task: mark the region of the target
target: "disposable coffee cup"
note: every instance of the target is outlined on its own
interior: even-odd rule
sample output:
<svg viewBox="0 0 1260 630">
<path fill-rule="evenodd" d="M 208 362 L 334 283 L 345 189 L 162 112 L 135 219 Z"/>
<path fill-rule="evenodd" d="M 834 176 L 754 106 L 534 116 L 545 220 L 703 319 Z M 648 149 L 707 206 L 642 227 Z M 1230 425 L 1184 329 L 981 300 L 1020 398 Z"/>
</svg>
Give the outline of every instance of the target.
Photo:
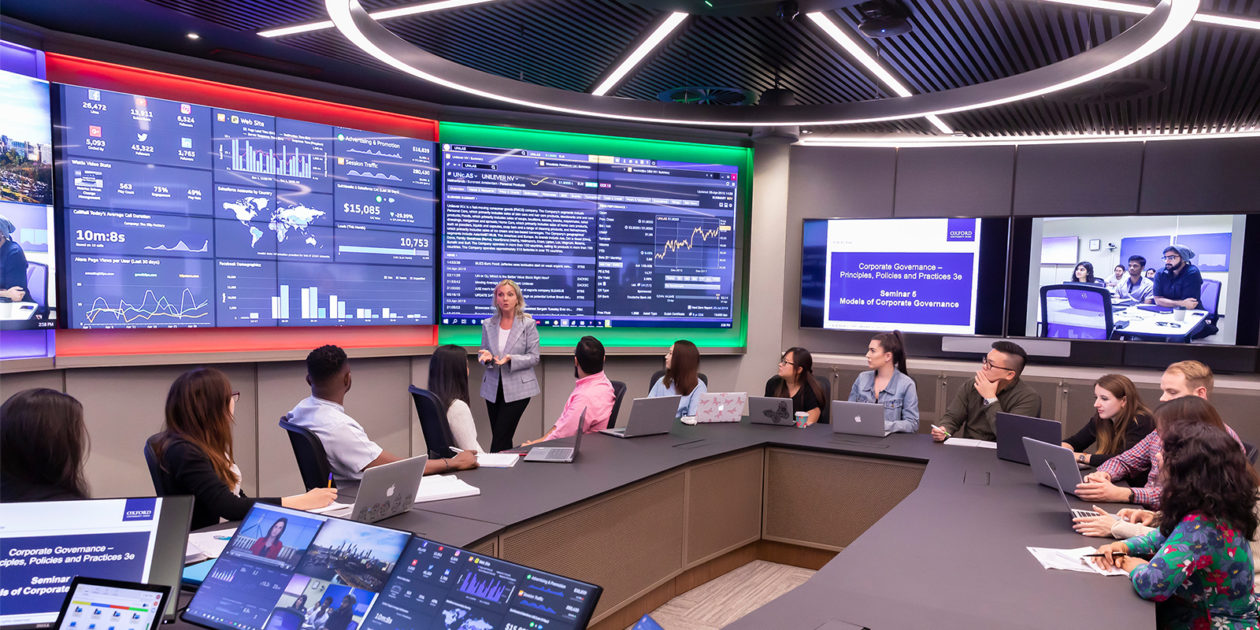
<svg viewBox="0 0 1260 630">
<path fill-rule="evenodd" d="M 1186 315 L 1186 309 L 1178 308 L 1173 311 L 1173 319 L 1178 322 L 1184 322 Z"/>
<path fill-rule="evenodd" d="M 794 413 L 795 419 L 795 423 L 798 428 L 803 428 L 807 426 L 808 422 L 808 412 L 799 411 Z"/>
</svg>

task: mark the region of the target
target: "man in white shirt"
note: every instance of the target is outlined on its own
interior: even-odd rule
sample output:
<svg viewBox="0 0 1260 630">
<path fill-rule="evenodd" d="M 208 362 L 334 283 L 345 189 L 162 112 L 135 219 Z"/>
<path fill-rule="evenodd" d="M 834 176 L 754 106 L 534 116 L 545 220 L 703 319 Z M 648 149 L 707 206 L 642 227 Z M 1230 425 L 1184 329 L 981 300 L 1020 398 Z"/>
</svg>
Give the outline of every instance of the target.
<svg viewBox="0 0 1260 630">
<path fill-rule="evenodd" d="M 327 455 L 333 476 L 340 480 L 359 480 L 367 468 L 397 461 L 402 459 L 385 450 L 369 438 L 361 425 L 344 412 L 344 399 L 352 384 L 351 373 L 345 352 L 337 346 L 325 345 L 310 352 L 306 360 L 308 371 L 306 379 L 311 388 L 311 396 L 299 402 L 291 412 L 292 422 L 309 430 L 319 438 Z M 452 458 L 431 460 L 426 464 L 425 475 L 477 467 L 475 453 L 465 451 Z"/>
</svg>

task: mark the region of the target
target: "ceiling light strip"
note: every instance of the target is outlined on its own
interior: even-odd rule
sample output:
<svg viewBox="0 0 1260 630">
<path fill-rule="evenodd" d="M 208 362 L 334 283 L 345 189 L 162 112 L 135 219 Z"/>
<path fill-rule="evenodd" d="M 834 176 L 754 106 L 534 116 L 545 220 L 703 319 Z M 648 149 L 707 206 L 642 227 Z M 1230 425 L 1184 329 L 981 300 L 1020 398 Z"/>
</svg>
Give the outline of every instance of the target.
<svg viewBox="0 0 1260 630">
<path fill-rule="evenodd" d="M 867 50 L 851 37 L 825 14 L 821 12 L 807 13 L 808 18 L 816 24 L 844 50 L 896 95 L 900 97 L 911 96 L 912 92 L 878 62 Z M 953 134 L 954 130 L 936 115 L 927 115 L 927 121 L 944 134 Z"/>
<path fill-rule="evenodd" d="M 1242 131 L 1153 134 L 1075 134 L 1028 136 L 1010 136 L 975 138 L 958 137 L 950 138 L 919 138 L 913 137 L 895 138 L 845 137 L 812 137 L 801 140 L 797 145 L 821 147 L 862 147 L 885 148 L 920 147 L 1041 145 L 1062 144 L 1134 142 L 1234 138 L 1260 138 L 1260 128 Z"/>
<path fill-rule="evenodd" d="M 684 12 L 674 12 L 661 22 L 648 38 L 643 41 L 630 55 L 625 58 L 609 76 L 594 89 L 591 93 L 598 96 L 607 94 L 631 71 L 641 63 L 646 56 L 650 53 L 690 15 Z"/>
<path fill-rule="evenodd" d="M 1043 0 L 1047 2 L 1110 11 L 1142 15 L 1149 14 L 1154 8 L 1149 6 L 1109 0 Z M 1240 18 L 1229 15 L 1199 12 L 1194 16 L 1193 21 L 1201 23 L 1256 30 L 1260 30 L 1260 20 Z"/>
<path fill-rule="evenodd" d="M 494 0 L 442 0 L 440 1 L 400 6 L 368 13 L 372 17 L 378 20 L 389 19 L 460 7 L 488 2 Z M 256 33 L 261 36 L 271 38 L 333 28 L 335 23 L 326 20 L 264 30 Z"/>
</svg>

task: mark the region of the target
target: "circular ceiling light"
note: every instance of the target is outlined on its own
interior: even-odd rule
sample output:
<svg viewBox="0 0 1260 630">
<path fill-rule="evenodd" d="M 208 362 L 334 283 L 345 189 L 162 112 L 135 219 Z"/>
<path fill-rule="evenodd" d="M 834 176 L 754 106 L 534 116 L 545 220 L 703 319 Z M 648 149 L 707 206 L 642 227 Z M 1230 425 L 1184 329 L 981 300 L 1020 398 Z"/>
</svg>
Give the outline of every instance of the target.
<svg viewBox="0 0 1260 630">
<path fill-rule="evenodd" d="M 980 84 L 912 96 L 858 102 L 815 105 L 758 106 L 739 108 L 644 101 L 581 93 L 522 82 L 475 70 L 431 54 L 400 38 L 369 16 L 357 0 L 324 0 L 331 20 L 342 34 L 365 53 L 402 72 L 445 87 L 508 104 L 566 114 L 643 122 L 705 126 L 796 126 L 857 124 L 914 118 L 978 109 L 1014 102 L 1066 89 L 1107 75 L 1138 62 L 1171 42 L 1192 22 L 1200 0 L 1162 0 L 1156 8 L 1128 30 L 1084 53 L 1031 71 Z"/>
</svg>

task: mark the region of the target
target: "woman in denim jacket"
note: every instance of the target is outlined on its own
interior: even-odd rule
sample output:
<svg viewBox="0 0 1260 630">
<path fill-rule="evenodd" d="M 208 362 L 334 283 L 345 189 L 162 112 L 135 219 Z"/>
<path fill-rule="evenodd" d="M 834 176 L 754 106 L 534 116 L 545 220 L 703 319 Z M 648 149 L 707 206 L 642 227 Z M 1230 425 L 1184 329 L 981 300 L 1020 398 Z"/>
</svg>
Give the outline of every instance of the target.
<svg viewBox="0 0 1260 630">
<path fill-rule="evenodd" d="M 870 342 L 866 354 L 867 364 L 873 369 L 859 374 L 852 387 L 848 400 L 852 402 L 878 403 L 884 406 L 885 431 L 917 433 L 919 425 L 919 414 L 916 384 L 908 375 L 902 335 L 899 331 L 876 334 Z"/>
</svg>

